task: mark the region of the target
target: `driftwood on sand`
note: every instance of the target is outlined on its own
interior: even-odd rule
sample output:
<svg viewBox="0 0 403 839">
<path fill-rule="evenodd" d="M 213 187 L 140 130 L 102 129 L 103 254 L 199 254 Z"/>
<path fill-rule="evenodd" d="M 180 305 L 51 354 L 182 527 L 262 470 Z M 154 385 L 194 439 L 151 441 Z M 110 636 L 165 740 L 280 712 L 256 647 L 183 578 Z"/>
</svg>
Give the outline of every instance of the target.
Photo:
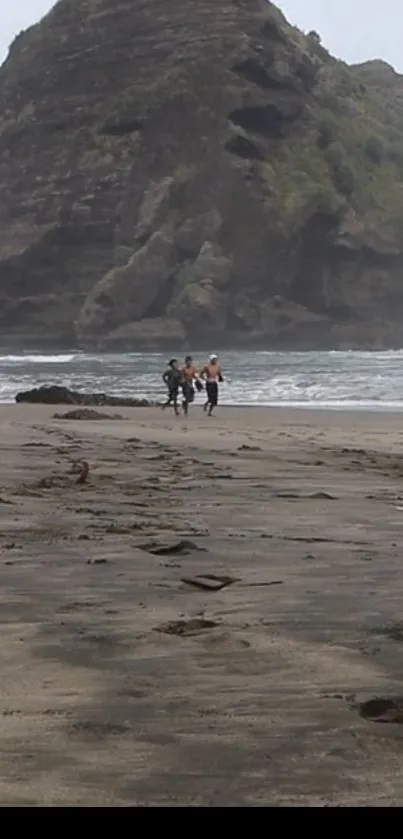
<svg viewBox="0 0 403 839">
<path fill-rule="evenodd" d="M 56 487 L 67 487 L 72 484 L 81 485 L 87 483 L 90 471 L 89 463 L 85 460 L 75 462 L 70 471 L 78 477 L 73 482 L 67 474 L 54 474 L 43 478 L 38 481 L 37 487 L 43 489 L 50 489 Z"/>
</svg>

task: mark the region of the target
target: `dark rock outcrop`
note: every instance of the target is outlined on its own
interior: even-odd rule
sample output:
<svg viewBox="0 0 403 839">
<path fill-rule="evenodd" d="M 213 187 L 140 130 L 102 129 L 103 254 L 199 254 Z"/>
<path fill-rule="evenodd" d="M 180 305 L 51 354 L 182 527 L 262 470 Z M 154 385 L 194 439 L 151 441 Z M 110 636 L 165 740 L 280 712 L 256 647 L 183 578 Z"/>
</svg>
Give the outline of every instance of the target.
<svg viewBox="0 0 403 839">
<path fill-rule="evenodd" d="M 51 385 L 32 389 L 28 391 L 18 393 L 15 398 L 17 403 L 30 403 L 54 405 L 106 406 L 133 407 L 151 407 L 158 404 L 146 399 L 142 399 L 112 396 L 101 393 L 93 393 L 91 394 L 73 391 L 63 386 L 55 385 Z"/>
<path fill-rule="evenodd" d="M 124 266 L 112 269 L 92 288 L 79 315 L 76 325 L 78 337 L 87 341 L 92 338 L 102 336 L 115 329 L 127 321 L 127 313 L 130 312 L 131 320 L 142 320 L 150 309 L 165 286 L 174 266 L 172 241 L 157 231 L 149 239 L 145 245 L 135 252 Z"/>
<path fill-rule="evenodd" d="M 0 73 L 0 329 L 4 342 L 65 344 L 98 347 L 201 345 L 211 339 L 216 347 L 231 343 L 266 347 L 382 346 L 402 344 L 403 298 L 403 79 L 379 61 L 351 68 L 332 59 L 317 39 L 291 28 L 277 8 L 265 0 L 169 0 L 145 0 L 60 0 L 41 23 L 18 36 Z"/>
<path fill-rule="evenodd" d="M 69 420 L 91 421 L 108 420 L 121 420 L 125 419 L 121 415 L 117 414 L 112 415 L 99 412 L 89 408 L 81 408 L 72 410 L 63 414 L 58 413 L 54 414 L 54 419 Z"/>
</svg>

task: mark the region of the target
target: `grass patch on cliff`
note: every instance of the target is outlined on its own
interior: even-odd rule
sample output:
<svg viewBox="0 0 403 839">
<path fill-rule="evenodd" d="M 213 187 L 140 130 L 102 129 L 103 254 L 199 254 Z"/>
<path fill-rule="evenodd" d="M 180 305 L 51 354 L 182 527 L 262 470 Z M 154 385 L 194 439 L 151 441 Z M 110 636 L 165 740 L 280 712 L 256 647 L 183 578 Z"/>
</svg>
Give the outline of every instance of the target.
<svg viewBox="0 0 403 839">
<path fill-rule="evenodd" d="M 124 89 L 119 96 L 111 102 L 110 110 L 107 116 L 107 122 L 122 122 L 136 115 L 141 117 L 183 95 L 189 95 L 192 89 L 191 82 L 185 69 L 181 67 L 175 67 L 164 75 L 151 80 L 140 80 Z"/>
<path fill-rule="evenodd" d="M 357 214 L 382 235 L 393 238 L 401 233 L 403 226 L 400 220 L 403 208 L 403 134 L 392 143 L 385 132 L 386 114 L 382 119 L 377 107 L 370 109 L 368 100 L 363 97 L 356 99 L 352 97 L 344 104 L 345 112 L 339 112 L 336 120 L 326 107 L 316 115 L 319 124 L 318 135 L 319 148 L 323 143 L 323 133 L 324 119 L 330 128 L 329 135 L 330 142 L 320 149 L 329 175 L 336 191 L 345 197 Z"/>
<path fill-rule="evenodd" d="M 376 237 L 388 241 L 400 240 L 403 235 L 403 119 L 391 119 L 383 102 L 358 79 L 352 70 L 342 63 L 332 59 L 321 71 L 314 98 L 304 121 L 298 127 L 298 133 L 281 141 L 270 156 L 270 161 L 261 164 L 261 172 L 267 191 L 267 204 L 274 208 L 273 221 L 285 235 L 300 227 L 315 211 L 339 217 L 352 208 L 368 230 L 372 229 Z"/>
<path fill-rule="evenodd" d="M 316 212 L 334 216 L 342 212 L 346 204 L 345 200 L 335 189 L 323 156 L 315 146 L 314 133 L 302 138 L 291 138 L 282 143 L 278 154 L 268 163 L 261 164 L 260 170 L 267 189 L 267 206 L 273 208 L 273 222 L 284 236 L 294 232 Z"/>
</svg>

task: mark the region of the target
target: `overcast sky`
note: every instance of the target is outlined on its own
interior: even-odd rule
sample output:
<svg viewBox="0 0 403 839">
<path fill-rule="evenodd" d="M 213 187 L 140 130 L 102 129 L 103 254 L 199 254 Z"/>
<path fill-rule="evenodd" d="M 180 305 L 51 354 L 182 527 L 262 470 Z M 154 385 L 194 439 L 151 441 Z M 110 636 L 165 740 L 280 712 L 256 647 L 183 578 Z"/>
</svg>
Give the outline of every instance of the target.
<svg viewBox="0 0 403 839">
<path fill-rule="evenodd" d="M 350 63 L 357 62 L 376 57 L 386 60 L 403 73 L 403 53 L 402 46 L 403 24 L 403 0 L 335 0 L 278 0 L 277 4 L 281 7 L 290 21 L 304 30 L 314 29 L 320 33 L 325 44 L 333 54 L 342 58 Z M 11 41 L 21 30 L 38 21 L 54 4 L 52 0 L 0 0 L 0 61 L 4 59 Z"/>
</svg>

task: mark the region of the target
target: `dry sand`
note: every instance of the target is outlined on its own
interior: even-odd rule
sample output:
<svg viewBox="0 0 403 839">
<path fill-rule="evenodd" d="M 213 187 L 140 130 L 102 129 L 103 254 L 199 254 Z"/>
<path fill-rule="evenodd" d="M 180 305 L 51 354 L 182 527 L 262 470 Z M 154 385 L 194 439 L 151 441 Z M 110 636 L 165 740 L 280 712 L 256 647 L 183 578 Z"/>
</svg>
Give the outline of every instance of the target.
<svg viewBox="0 0 403 839">
<path fill-rule="evenodd" d="M 17 405 L 1 407 L 0 565 L 1 589 L 0 804 L 13 805 L 274 806 L 403 805 L 403 727 L 367 721 L 360 716 L 356 703 L 375 697 L 402 694 L 403 584 L 402 565 L 403 499 L 403 416 L 257 409 L 222 409 L 211 421 L 195 405 L 187 422 L 157 410 L 120 411 L 125 420 L 71 421 L 54 419 L 55 408 Z M 78 487 L 74 464 L 84 458 L 91 464 L 89 482 Z M 215 584 L 203 573 L 236 580 L 219 591 L 196 587 Z"/>
</svg>

